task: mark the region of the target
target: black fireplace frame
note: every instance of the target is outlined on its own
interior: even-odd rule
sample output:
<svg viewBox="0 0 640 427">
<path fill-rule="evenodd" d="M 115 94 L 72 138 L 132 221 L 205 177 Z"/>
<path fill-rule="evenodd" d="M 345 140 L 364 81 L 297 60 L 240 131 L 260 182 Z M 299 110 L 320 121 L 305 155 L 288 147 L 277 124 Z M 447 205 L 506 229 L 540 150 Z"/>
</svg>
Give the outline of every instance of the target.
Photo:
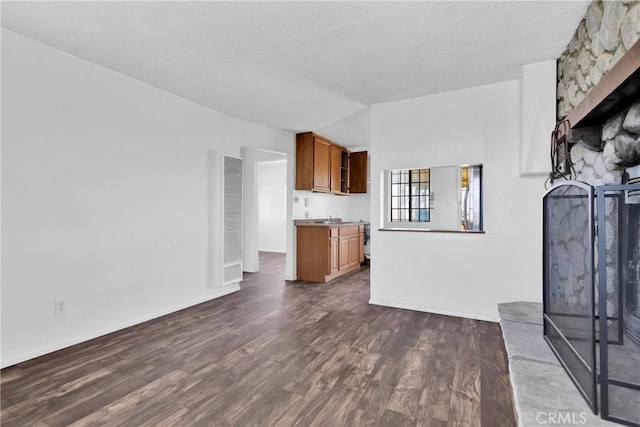
<svg viewBox="0 0 640 427">
<path fill-rule="evenodd" d="M 609 376 L 609 345 L 624 345 L 624 289 L 618 282 L 617 299 L 618 311 L 617 316 L 613 315 L 609 316 L 607 312 L 607 245 L 605 205 L 607 197 L 615 197 L 624 202 L 618 204 L 618 218 L 625 221 L 617 230 L 618 236 L 624 230 L 623 237 L 618 240 L 619 254 L 624 254 L 623 245 L 626 245 L 626 231 L 629 227 L 626 217 L 623 213 L 625 193 L 631 191 L 640 192 L 640 183 L 630 183 L 618 185 L 606 185 L 594 187 L 579 181 L 566 181 L 555 184 L 543 197 L 543 332 L 545 340 L 594 414 L 598 414 L 599 405 L 601 418 L 610 421 L 633 427 L 640 427 L 640 423 L 619 417 L 610 413 L 609 385 L 640 391 L 640 384 Z M 592 267 L 590 273 L 590 283 L 585 285 L 591 290 L 591 309 L 589 315 L 550 312 L 548 291 L 549 283 L 549 226 L 547 216 L 548 200 L 556 198 L 566 199 L 573 198 L 587 198 L 587 224 L 590 244 L 588 249 Z M 592 399 L 580 383 L 548 335 L 549 327 L 554 330 L 584 368 L 586 368 L 591 378 L 589 386 Z M 550 316 L 564 316 L 588 319 L 590 327 L 588 339 L 576 337 L 566 337 Z M 569 340 L 589 342 L 593 366 L 589 365 Z M 583 190 L 585 194 L 570 196 L 565 195 L 553 196 L 558 188 L 572 186 Z M 609 321 L 618 321 L 614 342 L 609 340 Z M 618 271 L 622 271 L 622 259 L 618 257 Z M 596 358 L 596 344 L 599 344 L 599 364 Z M 598 301 L 596 301 L 596 274 L 598 279 Z M 596 241 L 598 246 L 597 264 L 595 257 L 595 247 Z M 618 275 L 619 282 L 623 281 L 623 275 Z M 600 395 L 598 400 L 598 383 L 600 387 Z"/>
</svg>

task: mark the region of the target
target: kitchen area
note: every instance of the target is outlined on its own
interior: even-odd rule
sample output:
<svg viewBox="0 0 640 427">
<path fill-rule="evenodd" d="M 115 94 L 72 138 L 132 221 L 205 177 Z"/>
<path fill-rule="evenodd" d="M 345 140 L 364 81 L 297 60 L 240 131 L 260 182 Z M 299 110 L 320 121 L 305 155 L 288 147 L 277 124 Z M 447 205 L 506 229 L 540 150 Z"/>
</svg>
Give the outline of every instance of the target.
<svg viewBox="0 0 640 427">
<path fill-rule="evenodd" d="M 298 280 L 324 283 L 360 268 L 363 263 L 370 261 L 369 224 L 370 197 L 367 191 L 368 183 L 368 151 L 352 151 L 316 133 L 307 132 L 296 135 L 295 191 L 293 197 L 293 215 L 296 234 L 296 271 Z"/>
</svg>

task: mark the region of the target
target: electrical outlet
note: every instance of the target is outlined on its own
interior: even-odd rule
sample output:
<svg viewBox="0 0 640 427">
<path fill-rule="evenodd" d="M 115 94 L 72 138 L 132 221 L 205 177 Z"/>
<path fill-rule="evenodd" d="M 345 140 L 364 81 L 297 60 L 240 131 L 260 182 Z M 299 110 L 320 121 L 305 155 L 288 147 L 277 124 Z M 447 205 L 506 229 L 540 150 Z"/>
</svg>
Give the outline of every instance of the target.
<svg viewBox="0 0 640 427">
<path fill-rule="evenodd" d="M 55 300 L 54 303 L 54 312 L 56 315 L 60 315 L 66 313 L 66 304 L 64 300 Z"/>
</svg>

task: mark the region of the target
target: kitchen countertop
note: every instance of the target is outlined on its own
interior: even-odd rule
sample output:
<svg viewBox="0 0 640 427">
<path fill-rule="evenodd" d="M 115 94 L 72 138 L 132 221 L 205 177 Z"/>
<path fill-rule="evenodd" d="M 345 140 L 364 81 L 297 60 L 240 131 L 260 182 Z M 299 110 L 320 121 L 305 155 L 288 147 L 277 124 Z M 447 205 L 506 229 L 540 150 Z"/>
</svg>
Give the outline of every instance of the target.
<svg viewBox="0 0 640 427">
<path fill-rule="evenodd" d="M 297 226 L 327 227 L 333 227 L 331 228 L 340 227 L 360 225 L 366 225 L 370 223 L 366 222 L 343 222 L 339 219 L 332 219 L 332 222 L 326 223 L 324 219 L 310 219 L 312 220 L 304 219 L 300 220 L 294 220 L 294 224 Z"/>
</svg>

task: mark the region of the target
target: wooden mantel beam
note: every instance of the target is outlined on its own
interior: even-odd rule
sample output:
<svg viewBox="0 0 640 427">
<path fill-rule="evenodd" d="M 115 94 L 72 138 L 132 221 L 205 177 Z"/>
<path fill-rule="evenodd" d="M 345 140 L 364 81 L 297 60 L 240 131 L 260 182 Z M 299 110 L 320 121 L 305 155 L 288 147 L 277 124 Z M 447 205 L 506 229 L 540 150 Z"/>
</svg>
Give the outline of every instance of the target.
<svg viewBox="0 0 640 427">
<path fill-rule="evenodd" d="M 572 128 L 600 125 L 613 116 L 628 107 L 634 102 L 640 100 L 640 40 L 633 45 L 611 69 L 602 78 L 598 84 L 594 86 L 582 101 L 567 116 Z"/>
</svg>

